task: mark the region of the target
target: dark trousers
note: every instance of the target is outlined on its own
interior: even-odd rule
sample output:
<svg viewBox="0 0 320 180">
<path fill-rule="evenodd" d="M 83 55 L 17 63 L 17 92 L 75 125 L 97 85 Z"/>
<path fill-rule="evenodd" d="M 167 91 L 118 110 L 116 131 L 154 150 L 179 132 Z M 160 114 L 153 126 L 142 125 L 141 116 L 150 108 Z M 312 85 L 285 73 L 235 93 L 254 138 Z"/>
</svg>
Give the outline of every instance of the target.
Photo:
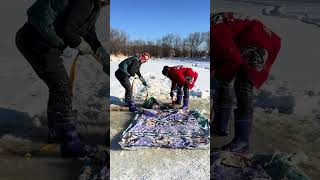
<svg viewBox="0 0 320 180">
<path fill-rule="evenodd" d="M 182 86 L 184 87 L 177 87 L 177 96 L 182 96 L 183 94 L 183 99 L 189 99 L 189 88 L 186 86 Z"/>
<path fill-rule="evenodd" d="M 253 111 L 253 85 L 246 74 L 241 69 L 237 74 L 234 81 L 234 86 L 235 94 L 237 102 L 237 106 L 238 110 L 237 110 L 239 117 L 236 118 L 241 119 L 250 116 L 252 117 Z M 214 104 L 212 108 L 217 107 L 232 107 L 233 103 L 233 96 L 234 94 L 232 88 L 232 81 L 228 81 L 222 80 L 219 76 L 219 74 L 216 74 L 211 84 L 211 89 L 213 92 L 213 104 Z M 213 118 L 213 116 L 210 117 Z"/>
<path fill-rule="evenodd" d="M 25 58 L 30 64 L 36 73 L 45 83 L 49 89 L 48 112 L 54 112 L 67 113 L 72 110 L 72 99 L 70 90 L 70 86 L 68 74 L 63 64 L 62 59 L 60 56 L 62 52 L 58 49 L 52 48 L 46 41 L 34 28 L 31 24 L 27 22 L 16 34 L 16 45 L 19 50 Z"/>
<path fill-rule="evenodd" d="M 131 100 L 132 100 L 132 98 L 131 85 L 129 80 L 130 76 L 128 76 L 120 70 L 118 69 L 115 73 L 116 78 L 117 78 L 120 83 L 125 89 L 125 101 L 128 102 Z"/>
</svg>

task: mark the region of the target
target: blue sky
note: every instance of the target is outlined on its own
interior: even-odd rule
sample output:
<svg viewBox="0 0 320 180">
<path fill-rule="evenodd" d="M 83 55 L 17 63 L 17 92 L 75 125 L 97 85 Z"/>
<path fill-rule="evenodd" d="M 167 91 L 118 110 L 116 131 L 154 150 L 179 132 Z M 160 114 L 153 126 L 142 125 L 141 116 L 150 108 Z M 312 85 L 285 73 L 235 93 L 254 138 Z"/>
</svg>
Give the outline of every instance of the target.
<svg viewBox="0 0 320 180">
<path fill-rule="evenodd" d="M 111 9 L 110 10 L 111 27 L 126 31 L 128 33 L 131 40 L 139 39 L 148 40 L 155 40 L 168 33 L 175 33 L 179 34 L 183 37 L 192 32 L 204 32 L 209 31 L 209 24 L 210 0 L 114 0 L 110 2 Z"/>
</svg>

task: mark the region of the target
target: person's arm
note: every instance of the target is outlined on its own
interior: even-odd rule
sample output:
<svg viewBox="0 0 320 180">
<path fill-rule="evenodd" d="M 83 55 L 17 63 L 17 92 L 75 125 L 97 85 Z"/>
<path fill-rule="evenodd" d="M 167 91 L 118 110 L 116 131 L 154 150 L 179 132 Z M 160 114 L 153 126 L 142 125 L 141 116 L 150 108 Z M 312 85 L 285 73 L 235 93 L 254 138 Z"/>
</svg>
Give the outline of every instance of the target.
<svg viewBox="0 0 320 180">
<path fill-rule="evenodd" d="M 95 26 L 93 26 L 89 32 L 88 32 L 84 38 L 86 42 L 88 42 L 95 56 L 95 58 L 98 58 L 101 62 L 103 67 L 103 71 L 107 74 L 109 75 L 110 73 L 110 65 L 109 67 L 110 59 L 110 55 L 107 51 L 101 44 L 97 37 Z"/>
<path fill-rule="evenodd" d="M 93 5 L 91 1 L 89 0 L 82 0 L 80 1 L 70 1 L 70 7 L 65 18 L 64 28 L 63 31 L 62 35 L 67 45 L 72 48 L 75 48 L 79 46 L 81 42 L 81 37 L 79 33 L 80 25 L 83 24 L 89 15 L 92 7 Z"/>
<path fill-rule="evenodd" d="M 135 73 L 137 74 L 139 78 L 143 78 L 141 74 L 140 70 L 139 68 L 138 72 Z"/>
<path fill-rule="evenodd" d="M 185 77 L 187 81 L 187 85 L 188 85 L 192 84 L 195 80 L 195 76 L 197 75 L 197 71 L 196 73 L 192 68 L 187 68 L 185 75 Z"/>
<path fill-rule="evenodd" d="M 176 84 L 173 80 L 171 84 L 170 97 L 173 98 L 175 90 L 176 90 L 177 82 Z"/>
<path fill-rule="evenodd" d="M 68 4 L 68 1 L 64 0 L 54 0 L 56 1 L 48 0 L 41 0 L 43 1 L 37 0 L 27 11 L 28 20 L 33 26 L 49 43 L 51 45 L 54 47 L 62 50 L 66 47 L 64 42 L 57 34 L 53 25 L 58 15 L 63 12 L 66 8 Z M 51 8 L 55 6 L 55 9 Z"/>
<path fill-rule="evenodd" d="M 96 32 L 96 28 L 94 27 L 92 27 L 88 33 L 87 33 L 85 37 L 84 35 L 84 39 L 88 42 L 92 49 L 94 53 L 96 53 L 98 49 L 102 47 L 101 43 L 98 39 Z"/>
<path fill-rule="evenodd" d="M 198 77 L 198 73 L 196 72 L 191 68 L 187 71 L 186 75 L 187 83 L 186 81 L 186 86 L 190 89 L 192 89 Z"/>
</svg>

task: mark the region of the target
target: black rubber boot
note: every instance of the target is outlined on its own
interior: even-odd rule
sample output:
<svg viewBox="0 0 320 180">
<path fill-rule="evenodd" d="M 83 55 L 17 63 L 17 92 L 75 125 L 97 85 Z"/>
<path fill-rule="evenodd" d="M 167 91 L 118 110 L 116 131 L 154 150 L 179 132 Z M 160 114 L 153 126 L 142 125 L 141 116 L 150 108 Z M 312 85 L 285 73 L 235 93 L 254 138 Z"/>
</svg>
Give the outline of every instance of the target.
<svg viewBox="0 0 320 180">
<path fill-rule="evenodd" d="M 60 153 L 61 151 L 61 156 L 65 158 L 70 158 L 87 157 L 93 157 L 98 151 L 97 147 L 95 146 L 89 145 L 82 143 L 79 141 L 69 141 L 71 142 L 63 143 L 61 146 Z"/>
<path fill-rule="evenodd" d="M 211 134 L 218 136 L 228 136 L 228 134 L 227 130 L 231 117 L 232 110 L 232 106 L 228 107 L 227 106 L 225 107 L 219 106 L 214 108 L 214 113 L 213 128 L 210 129 L 212 130 Z"/>
<path fill-rule="evenodd" d="M 182 98 L 182 94 L 178 94 L 177 97 L 176 101 L 175 99 L 175 104 L 177 105 L 181 105 Z"/>
<path fill-rule="evenodd" d="M 54 143 L 62 143 L 63 141 L 63 139 L 62 138 L 57 136 L 56 132 L 54 126 L 55 128 L 56 119 L 61 118 L 61 113 L 59 113 L 52 111 L 47 111 L 48 128 L 49 132 L 48 133 L 48 142 L 49 144 Z M 73 121 L 73 117 L 71 117 L 72 119 Z M 67 118 L 69 117 L 64 117 Z"/>
<path fill-rule="evenodd" d="M 249 151 L 250 142 L 250 138 L 252 129 L 252 114 L 250 115 L 240 116 L 240 115 L 237 108 L 235 111 L 235 136 L 232 141 L 232 142 L 222 147 L 223 150 L 233 152 L 241 153 L 245 153 Z"/>
<path fill-rule="evenodd" d="M 233 101 L 233 90 L 231 84 L 230 85 L 231 82 L 219 80 L 220 79 L 217 79 L 212 82 L 213 86 L 214 93 L 213 96 L 213 109 L 214 113 L 212 123 L 211 133 L 212 135 L 221 136 L 227 136 L 228 134 L 227 130 L 231 117 L 232 113 Z"/>
</svg>

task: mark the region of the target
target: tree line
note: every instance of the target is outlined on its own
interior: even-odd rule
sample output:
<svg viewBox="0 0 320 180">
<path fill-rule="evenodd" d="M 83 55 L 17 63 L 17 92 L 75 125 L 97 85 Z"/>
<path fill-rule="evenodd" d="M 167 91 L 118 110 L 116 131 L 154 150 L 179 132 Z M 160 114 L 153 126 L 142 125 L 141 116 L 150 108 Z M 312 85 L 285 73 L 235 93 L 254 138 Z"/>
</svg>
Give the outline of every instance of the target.
<svg viewBox="0 0 320 180">
<path fill-rule="evenodd" d="M 210 37 L 209 32 L 194 32 L 189 34 L 185 37 L 181 37 L 179 34 L 169 33 L 158 39 L 153 41 L 137 40 L 130 40 L 129 35 L 124 31 L 115 28 L 111 28 L 110 35 L 110 49 L 111 53 L 116 55 L 119 54 L 127 55 L 128 56 L 141 53 L 146 51 L 151 53 L 153 57 L 165 58 L 180 57 L 203 57 L 209 55 L 210 44 Z"/>
</svg>

